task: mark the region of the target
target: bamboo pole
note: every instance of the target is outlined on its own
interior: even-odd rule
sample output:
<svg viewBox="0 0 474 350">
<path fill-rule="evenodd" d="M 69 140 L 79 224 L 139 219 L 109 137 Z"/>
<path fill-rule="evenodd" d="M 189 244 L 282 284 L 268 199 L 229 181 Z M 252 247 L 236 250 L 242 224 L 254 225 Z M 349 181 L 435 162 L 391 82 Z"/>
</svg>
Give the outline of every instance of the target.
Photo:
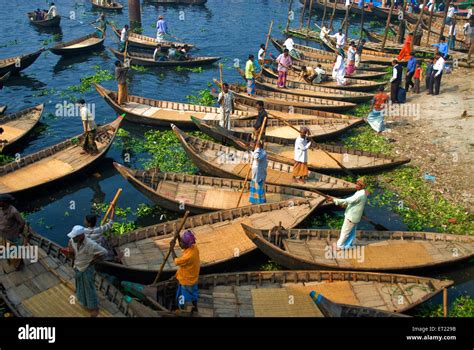
<svg viewBox="0 0 474 350">
<path fill-rule="evenodd" d="M 252 165 L 253 159 L 251 159 L 251 164 L 250 162 L 249 168 L 246 175 L 242 188 L 236 207 L 238 208 L 240 204 L 243 194 L 245 190 L 248 179 L 252 169 Z M 258 137 L 255 144 L 254 151 L 256 150 L 263 134 L 264 129 L 265 130 L 267 119 L 267 117 L 265 117 L 261 127 L 260 130 Z"/>
<path fill-rule="evenodd" d="M 119 188 L 109 206 L 101 222 L 101 225 L 104 225 L 108 217 L 110 216 L 112 208 L 114 208 L 118 200 L 118 199 L 122 192 L 122 188 Z"/>
<path fill-rule="evenodd" d="M 271 36 L 273 25 L 274 21 L 272 20 L 270 24 L 269 30 L 267 36 L 265 46 L 265 50 L 263 54 L 263 58 L 262 69 L 260 73 L 259 72 L 259 76 L 260 78 L 263 72 L 263 68 L 265 64 L 265 59 L 268 48 L 269 43 Z"/>
<path fill-rule="evenodd" d="M 321 27 L 323 27 L 326 15 L 327 7 L 327 0 L 324 0 L 324 8 L 323 15 L 321 23 Z"/>
<path fill-rule="evenodd" d="M 428 30 L 427 35 L 426 46 L 430 46 L 429 43 L 430 36 L 431 32 L 432 20 L 434 13 L 434 9 L 435 7 L 433 3 L 430 12 L 429 20 L 428 25 Z"/>
<path fill-rule="evenodd" d="M 386 24 L 383 41 L 382 40 L 381 50 L 383 51 L 385 46 L 388 33 L 389 27 L 391 20 L 391 18 L 393 11 L 395 1 L 393 0 L 392 0 L 389 12 L 387 19 Z"/>
<path fill-rule="evenodd" d="M 365 0 L 362 0 L 362 5 L 361 24 L 360 35 L 359 40 L 359 44 L 361 40 L 362 40 L 363 36 L 364 21 L 365 7 L 365 6 Z"/>
<path fill-rule="evenodd" d="M 422 4 L 422 8 L 419 15 L 418 19 L 413 30 L 412 40 L 410 46 L 410 51 L 413 51 L 414 44 L 416 32 L 417 32 L 419 27 L 424 13 L 424 9 L 426 2 L 426 0 L 423 0 Z"/>
<path fill-rule="evenodd" d="M 304 17 L 306 10 L 307 4 L 307 0 L 304 0 L 304 3 L 303 8 L 301 14 L 300 25 L 300 29 L 302 29 L 304 22 Z"/>
<path fill-rule="evenodd" d="M 314 4 L 314 0 L 310 0 L 309 15 L 307 25 L 307 29 L 310 30 L 311 20 L 312 16 L 312 12 Z"/>
<path fill-rule="evenodd" d="M 331 32 L 333 28 L 333 22 L 336 10 L 337 2 L 337 0 L 334 0 L 334 4 L 333 9 L 331 16 L 329 28 Z"/>
<path fill-rule="evenodd" d="M 288 12 L 287 25 L 286 23 L 285 33 L 287 33 L 288 32 L 291 20 L 291 16 L 292 6 L 293 0 L 290 0 L 289 3 Z"/>
<path fill-rule="evenodd" d="M 171 253 L 171 247 L 168 251 L 167 255 L 165 257 L 158 273 L 153 283 L 154 286 L 159 280 L 163 271 L 165 265 Z M 179 238 L 180 231 L 182 230 L 184 226 L 189 215 L 189 211 L 186 211 L 181 223 L 179 227 L 176 231 L 173 239 L 176 240 Z"/>
<path fill-rule="evenodd" d="M 349 13 L 353 5 L 353 1 L 349 6 L 346 6 L 346 10 L 345 17 L 343 22 L 343 26 L 345 30 L 345 35 L 347 41 L 348 34 L 349 23 L 349 17 L 348 19 Z"/>
<path fill-rule="evenodd" d="M 448 295 L 447 290 L 445 287 L 443 290 L 443 315 L 444 317 L 448 317 Z"/>
<path fill-rule="evenodd" d="M 451 3 L 451 0 L 448 0 L 446 4 L 445 10 L 444 13 L 442 25 L 440 31 L 439 38 L 438 36 L 438 41 L 441 41 L 441 39 L 444 35 L 445 22 L 447 17 L 448 9 Z"/>
</svg>

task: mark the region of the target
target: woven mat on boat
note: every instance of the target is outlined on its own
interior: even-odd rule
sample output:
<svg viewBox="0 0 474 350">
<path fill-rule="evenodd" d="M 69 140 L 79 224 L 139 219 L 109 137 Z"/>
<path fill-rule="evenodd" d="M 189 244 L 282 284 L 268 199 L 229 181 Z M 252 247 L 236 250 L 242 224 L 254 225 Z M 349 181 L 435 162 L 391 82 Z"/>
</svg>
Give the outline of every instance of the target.
<svg viewBox="0 0 474 350">
<path fill-rule="evenodd" d="M 308 293 L 300 292 L 299 290 L 284 288 L 263 288 L 251 289 L 252 301 L 255 317 L 323 317 L 323 315 L 311 298 Z"/>
<path fill-rule="evenodd" d="M 328 299 L 336 303 L 348 304 L 355 305 L 359 305 L 359 302 L 355 295 L 352 287 L 349 281 L 336 281 L 334 282 L 315 282 L 303 284 L 288 284 L 284 285 L 287 290 L 296 290 L 302 294 L 309 295 L 311 291 L 315 291 L 320 294 L 324 296 Z"/>
<path fill-rule="evenodd" d="M 77 300 L 74 304 L 70 304 L 71 296 L 75 297 L 75 292 L 62 283 L 59 284 L 32 297 L 23 301 L 22 305 L 36 317 L 90 317 L 90 313 L 79 304 Z M 101 309 L 98 317 L 111 317 L 111 314 L 106 311 Z"/>
<path fill-rule="evenodd" d="M 424 244 L 420 242 L 389 241 L 368 245 L 364 247 L 364 258 L 362 262 L 358 262 L 357 259 L 349 259 L 347 260 L 353 267 L 379 267 L 377 268 L 425 264 L 433 261 L 433 257 L 428 252 Z"/>
</svg>

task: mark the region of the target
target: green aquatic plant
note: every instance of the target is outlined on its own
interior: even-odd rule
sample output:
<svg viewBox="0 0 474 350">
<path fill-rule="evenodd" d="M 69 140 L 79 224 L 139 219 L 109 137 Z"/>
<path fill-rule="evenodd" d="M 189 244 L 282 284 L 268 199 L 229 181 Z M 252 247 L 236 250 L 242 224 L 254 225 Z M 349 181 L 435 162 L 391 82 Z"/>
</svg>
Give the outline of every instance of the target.
<svg viewBox="0 0 474 350">
<path fill-rule="evenodd" d="M 271 260 L 268 260 L 266 263 L 262 264 L 259 268 L 260 271 L 275 271 L 284 270 L 284 268 L 282 266 Z"/>
<path fill-rule="evenodd" d="M 0 154 L 0 166 L 2 166 L 11 162 L 14 161 L 14 158 L 8 155 L 2 154 Z"/>
<path fill-rule="evenodd" d="M 208 106 L 215 106 L 216 104 L 216 100 L 209 89 L 202 89 L 204 90 L 199 90 L 196 95 L 187 95 L 186 98 L 187 99 L 189 103 L 194 104 Z"/>
<path fill-rule="evenodd" d="M 115 78 L 109 70 L 101 69 L 101 67 L 97 65 L 91 67 L 95 70 L 94 74 L 80 78 L 80 85 L 73 85 L 68 87 L 67 90 L 70 92 L 83 94 L 87 92 L 92 88 L 93 84 L 97 84 L 106 81 L 112 80 Z"/>
<path fill-rule="evenodd" d="M 474 299 L 470 296 L 460 296 L 455 299 L 448 308 L 448 317 L 474 317 Z M 422 306 L 419 312 L 414 316 L 423 317 L 443 317 L 443 305 L 431 305 L 429 306 Z"/>
<path fill-rule="evenodd" d="M 175 69 L 178 72 L 187 71 L 195 73 L 200 73 L 204 72 L 204 71 L 203 67 L 199 66 L 200 67 L 190 67 L 176 66 Z"/>
<path fill-rule="evenodd" d="M 342 140 L 343 145 L 350 149 L 355 149 L 385 154 L 390 155 L 393 149 L 392 145 L 385 139 L 385 137 L 374 132 L 368 125 L 364 125 L 364 126 L 351 130 L 347 133 L 347 137 Z M 370 105 L 362 105 L 357 107 L 354 115 L 361 117 L 366 117 L 370 110 Z"/>
<path fill-rule="evenodd" d="M 321 215 L 319 215 L 312 219 L 309 226 L 311 228 L 316 228 L 314 229 L 322 228 L 337 229 L 341 228 L 344 220 L 344 216 L 337 216 L 336 214 L 332 213 L 324 213 Z"/>
<path fill-rule="evenodd" d="M 145 72 L 149 70 L 149 69 L 143 66 L 135 65 L 131 65 L 131 67 L 130 68 L 135 71 L 141 72 Z"/>
</svg>

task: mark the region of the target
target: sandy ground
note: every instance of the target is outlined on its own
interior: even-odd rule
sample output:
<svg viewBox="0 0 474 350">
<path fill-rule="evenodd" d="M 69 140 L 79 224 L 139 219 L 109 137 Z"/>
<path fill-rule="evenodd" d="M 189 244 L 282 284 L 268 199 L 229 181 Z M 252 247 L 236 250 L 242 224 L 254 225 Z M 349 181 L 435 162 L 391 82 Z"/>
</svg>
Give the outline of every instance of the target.
<svg viewBox="0 0 474 350">
<path fill-rule="evenodd" d="M 387 138 L 393 139 L 397 153 L 412 158 L 412 163 L 420 167 L 423 171 L 435 176 L 434 188 L 441 193 L 450 201 L 461 204 L 468 210 L 473 211 L 474 205 L 474 69 L 459 68 L 450 74 L 443 74 L 440 96 L 427 95 L 422 81 L 422 92 L 418 94 L 408 93 L 407 104 L 419 109 L 418 116 L 411 115 L 391 118 L 387 118 L 387 127 L 391 129 L 385 134 Z"/>
</svg>

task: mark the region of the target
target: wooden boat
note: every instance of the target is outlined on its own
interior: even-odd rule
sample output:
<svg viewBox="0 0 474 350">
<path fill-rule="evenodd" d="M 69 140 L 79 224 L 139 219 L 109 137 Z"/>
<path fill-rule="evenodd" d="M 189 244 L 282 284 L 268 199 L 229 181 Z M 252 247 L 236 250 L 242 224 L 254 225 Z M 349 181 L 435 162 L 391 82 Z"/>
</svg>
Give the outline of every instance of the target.
<svg viewBox="0 0 474 350">
<path fill-rule="evenodd" d="M 308 58 L 312 58 L 316 60 L 324 60 L 328 63 L 334 63 L 337 55 L 333 52 L 315 48 L 308 46 L 297 44 L 295 44 L 294 47 L 303 56 L 302 60 L 308 60 Z M 367 64 L 366 68 L 367 67 L 375 66 L 375 68 L 379 70 L 383 70 L 380 65 L 386 65 L 391 63 L 395 56 L 383 53 L 368 50 L 364 50 L 361 58 L 361 62 Z M 283 41 L 272 38 L 271 39 L 274 46 L 278 51 L 282 52 L 284 49 Z M 319 39 L 319 33 L 313 31 L 315 36 L 317 34 Z M 370 64 L 370 62 L 374 62 L 379 64 Z"/>
<path fill-rule="evenodd" d="M 187 44 L 189 50 L 195 48 L 195 46 L 191 44 L 176 42 L 166 41 L 158 43 L 155 38 L 147 36 L 134 33 L 129 30 L 128 39 L 129 47 L 136 47 L 146 49 L 155 49 L 158 45 L 161 47 L 175 47 L 180 48 Z M 121 35 L 121 30 L 117 28 L 114 24 L 111 24 L 112 31 L 119 39 Z"/>
<path fill-rule="evenodd" d="M 93 33 L 86 36 L 64 43 L 60 43 L 53 47 L 49 49 L 53 54 L 64 56 L 68 56 L 80 54 L 97 50 L 102 48 L 105 40 L 105 36 L 101 38 L 98 37 L 97 33 Z"/>
<path fill-rule="evenodd" d="M 111 1 L 110 5 L 100 5 L 98 1 L 99 0 L 91 0 L 91 5 L 95 8 L 103 9 L 104 10 L 108 10 L 119 11 L 123 10 L 124 6 L 121 4 L 117 2 L 113 1 Z"/>
<path fill-rule="evenodd" d="M 317 86 L 330 88 L 342 90 L 347 91 L 370 92 L 378 89 L 382 86 L 386 85 L 386 82 L 377 82 L 350 78 L 346 78 L 347 84 L 345 85 L 339 85 L 334 81 L 325 82 L 313 85 Z M 296 82 L 301 83 L 301 79 L 298 73 L 294 70 L 290 70 L 288 73 L 287 80 L 289 82 Z M 262 67 L 263 74 L 274 79 L 278 77 L 278 73 L 271 69 L 266 67 Z"/>
<path fill-rule="evenodd" d="M 196 165 L 200 169 L 205 173 L 220 177 L 233 178 L 245 178 L 249 168 L 249 154 L 245 152 L 237 150 L 231 147 L 227 147 L 207 140 L 203 140 L 186 134 L 173 125 L 172 126 L 173 130 L 182 144 L 184 149 L 190 158 Z M 313 172 L 309 173 L 306 183 L 294 182 L 292 176 L 293 167 L 289 165 L 269 160 L 268 165 L 266 183 L 278 185 L 297 187 L 308 190 L 315 190 L 324 192 L 349 193 L 354 192 L 356 186 L 349 182 L 333 177 Z M 214 161 L 226 153 L 232 161 L 224 162 L 224 164 L 218 164 Z"/>
<path fill-rule="evenodd" d="M 185 205 L 186 209 L 195 214 L 200 214 L 212 211 L 236 208 L 244 182 L 240 180 L 174 173 L 161 173 L 159 169 L 141 170 L 131 169 L 114 162 L 114 166 L 119 173 L 136 188 L 161 207 L 176 212 L 182 212 L 182 206 Z M 265 191 L 267 203 L 273 203 L 293 199 L 315 198 L 324 203 L 324 197 L 314 192 L 274 185 L 265 185 Z M 249 201 L 249 182 L 247 182 L 239 207 L 253 205 Z"/>
<path fill-rule="evenodd" d="M 318 140 L 332 138 L 362 123 L 362 120 L 343 120 L 324 118 L 316 118 L 311 120 L 305 119 L 300 120 L 296 119 L 289 119 L 284 122 L 278 119 L 271 118 L 271 114 L 266 123 L 265 138 L 269 137 L 275 140 L 287 141 L 294 143 L 295 139 L 299 136 L 299 133 L 288 125 L 289 124 L 298 129 L 303 126 L 307 127 L 310 131 L 308 138 L 314 140 Z M 254 130 L 253 126 L 256 122 L 253 120 L 235 120 L 231 122 L 231 130 L 241 135 L 246 135 L 246 139 L 251 137 Z M 199 128 L 201 123 L 210 128 L 220 125 L 218 121 L 206 121 L 191 117 L 193 121 Z"/>
<path fill-rule="evenodd" d="M 39 27 L 45 28 L 60 27 L 61 17 L 62 16 L 58 15 L 50 19 L 39 20 L 35 20 L 35 13 L 33 12 L 28 12 L 27 15 L 31 24 L 35 25 Z"/>
<path fill-rule="evenodd" d="M 36 60 L 41 54 L 46 49 L 42 48 L 32 53 L 8 58 L 0 59 L 0 75 L 3 75 L 7 73 L 15 74 L 27 68 L 36 61 Z"/>
<path fill-rule="evenodd" d="M 351 150 L 341 146 L 335 145 L 327 145 L 319 143 L 308 150 L 308 166 L 310 170 L 317 171 L 334 173 L 336 172 L 340 173 L 344 172 L 336 162 L 330 156 L 336 159 L 352 172 L 361 173 L 369 173 L 393 168 L 406 163 L 410 162 L 411 159 L 390 157 L 382 154 L 356 150 Z M 252 141 L 250 134 L 225 129 L 218 125 L 212 126 L 205 122 L 194 120 L 199 129 L 204 133 L 212 137 L 219 142 L 230 145 L 244 151 L 251 150 Z M 265 136 L 265 147 L 269 159 L 282 163 L 293 165 L 294 141 L 270 136 Z"/>
<path fill-rule="evenodd" d="M 322 310 L 316 307 L 309 295 L 313 291 L 320 294 L 333 303 L 342 304 L 345 309 L 340 316 L 371 317 L 387 316 L 387 312 L 403 313 L 426 301 L 454 283 L 449 280 L 440 280 L 432 278 L 396 274 L 380 273 L 336 271 L 316 271 L 298 271 L 242 272 L 200 276 L 198 284 L 199 290 L 198 308 L 200 316 L 215 317 L 322 317 Z M 140 290 L 144 295 L 154 298 L 168 311 L 175 309 L 177 281 L 169 280 Z M 289 304 L 290 296 L 293 296 L 294 304 Z M 379 315 L 375 310 L 386 313 Z"/>
<path fill-rule="evenodd" d="M 340 270 L 381 271 L 404 271 L 438 267 L 464 261 L 474 257 L 474 236 L 464 235 L 453 235 L 427 232 L 357 231 L 355 249 L 348 249 L 344 252 L 333 251 L 333 245 L 339 239 L 340 230 L 311 230 L 305 229 L 289 230 L 279 229 L 263 231 L 244 225 L 243 227 L 246 234 L 259 249 L 273 260 L 286 268 L 299 270 L 323 268 L 332 268 Z"/>
<path fill-rule="evenodd" d="M 345 78 L 349 78 L 359 80 L 378 80 L 384 78 L 387 73 L 386 71 L 382 72 L 378 71 L 362 71 L 356 70 L 353 74 L 349 75 L 345 74 Z M 301 71 L 303 66 L 307 66 L 314 67 L 319 63 L 316 61 L 311 61 L 301 60 L 292 66 L 293 70 Z M 332 74 L 333 65 L 327 64 L 321 64 L 322 68 L 328 73 L 330 73 L 329 76 Z"/>
<path fill-rule="evenodd" d="M 12 73 L 8 72 L 4 74 L 5 75 L 0 76 L 0 84 L 3 84 L 10 78 L 11 74 Z"/>
<path fill-rule="evenodd" d="M 90 317 L 89 312 L 78 303 L 70 303 L 70 297 L 75 295 L 75 273 L 72 267 L 72 261 L 62 253 L 60 246 L 36 233 L 32 233 L 29 239 L 29 245 L 33 246 L 38 249 L 37 261 L 25 259 L 23 268 L 18 271 L 4 259 L 0 259 L 0 297 L 16 317 Z M 165 313 L 155 311 L 136 300 L 125 295 L 120 291 L 102 274 L 96 272 L 95 279 L 99 304 L 99 317 L 155 317 Z"/>
<path fill-rule="evenodd" d="M 258 88 L 279 92 L 283 91 L 289 94 L 319 98 L 350 102 L 355 103 L 367 102 L 373 98 L 373 94 L 346 90 L 334 89 L 320 86 L 317 84 L 310 84 L 301 82 L 287 81 L 286 86 L 287 88 L 283 90 L 277 86 L 277 79 L 268 77 L 262 75 L 260 78 L 256 79 L 256 84 Z"/>
<path fill-rule="evenodd" d="M 148 2 L 156 4 L 167 5 L 203 5 L 207 3 L 207 0 L 147 0 Z"/>
<path fill-rule="evenodd" d="M 327 111 L 342 111 L 354 108 L 356 105 L 353 103 L 335 100 L 326 99 L 286 93 L 269 91 L 260 89 L 256 89 L 256 96 L 249 96 L 246 92 L 246 87 L 236 84 L 230 84 L 229 87 L 233 94 L 243 100 L 262 101 L 282 105 L 302 108 L 315 109 Z"/>
<path fill-rule="evenodd" d="M 177 61 L 167 60 L 169 61 L 155 61 L 153 58 L 153 51 L 148 50 L 138 51 L 130 51 L 130 49 L 127 53 L 127 57 L 132 65 L 150 66 L 163 67 L 181 66 L 186 67 L 193 67 L 197 66 L 210 65 L 220 60 L 220 57 L 192 57 L 187 60 Z M 109 49 L 117 58 L 123 62 L 124 58 L 124 53 L 109 47 Z"/>
<path fill-rule="evenodd" d="M 248 206 L 191 216 L 186 221 L 183 229 L 191 229 L 195 234 L 200 254 L 200 274 L 209 273 L 252 258 L 252 253 L 258 253 L 256 246 L 248 239 L 243 231 L 241 224 L 246 223 L 265 229 L 269 229 L 280 223 L 285 227 L 293 228 L 309 216 L 321 203 L 321 198 L 310 198 L 308 199 L 294 199 L 279 202 Z M 127 251 L 132 253 L 123 255 L 122 263 L 108 262 L 102 262 L 97 267 L 102 271 L 113 275 L 122 280 L 146 284 L 151 284 L 154 280 L 168 250 L 170 241 L 183 220 L 178 219 L 143 228 L 118 236 L 110 237 L 109 242 L 110 246 L 120 255 Z M 172 276 L 177 269 L 172 259 L 169 259 L 163 270 L 162 279 L 166 279 Z M 175 248 L 177 254 L 181 255 L 180 248 Z"/>
<path fill-rule="evenodd" d="M 360 120 L 360 118 L 350 115 L 302 108 L 295 108 L 291 106 L 284 106 L 266 102 L 265 105 L 265 109 L 271 114 L 286 120 L 293 119 L 297 119 L 301 120 L 305 119 L 326 118 L 342 120 Z M 256 101 L 240 99 L 239 97 L 234 96 L 234 104 L 236 109 L 255 115 L 259 114 L 258 113 Z"/>
<path fill-rule="evenodd" d="M 321 66 L 324 70 L 331 72 L 334 64 L 334 58 L 328 58 L 327 56 L 323 56 L 326 58 L 322 58 L 312 57 L 320 54 L 314 55 L 300 55 L 303 57 L 300 59 L 293 58 L 293 66 L 305 66 L 316 67 L 319 63 Z M 359 67 L 356 72 L 353 77 L 357 79 L 364 79 L 371 78 L 375 79 L 381 77 L 380 74 L 384 74 L 387 69 L 387 65 L 382 65 L 366 63 L 360 63 Z M 374 78 L 374 74 L 379 74 L 379 75 Z"/>
<path fill-rule="evenodd" d="M 382 19 L 386 21 L 390 12 L 390 8 L 383 8 L 374 6 L 372 9 L 372 13 L 373 15 Z M 414 24 L 416 23 L 418 14 L 414 14 L 406 12 L 405 13 L 405 18 L 409 24 L 410 23 Z M 391 17 L 391 22 L 394 22 L 398 20 L 399 12 L 400 10 L 393 9 Z"/>
<path fill-rule="evenodd" d="M 4 131 L 1 135 L 1 139 L 9 141 L 6 145 L 3 145 L 2 151 L 4 152 L 19 142 L 32 131 L 39 121 L 42 115 L 45 106 L 41 104 L 9 115 L 0 117 L 0 127 L 2 127 Z"/>
<path fill-rule="evenodd" d="M 220 108 L 167 101 L 157 100 L 131 95 L 128 96 L 128 102 L 122 105 L 117 104 L 117 93 L 96 84 L 95 86 L 97 91 L 112 108 L 120 115 L 125 114 L 127 120 L 131 122 L 157 126 L 169 126 L 171 122 L 182 127 L 194 127 L 191 116 L 205 120 L 220 120 Z M 235 111 L 231 118 L 240 119 L 254 118 L 259 113 L 255 112 Z"/>
<path fill-rule="evenodd" d="M 122 121 L 123 117 L 118 117 L 116 120 L 109 124 L 97 128 L 96 144 L 99 151 L 98 155 L 84 154 L 80 154 L 84 151 L 80 145 L 83 141 L 84 135 L 82 134 L 32 154 L 24 156 L 18 161 L 14 161 L 0 167 L 0 194 L 11 193 L 11 194 L 34 189 L 48 185 L 76 174 L 91 167 L 105 156 L 112 143 Z"/>
<path fill-rule="evenodd" d="M 3 115 L 7 109 L 9 107 L 5 105 L 0 105 L 0 115 Z"/>
</svg>

